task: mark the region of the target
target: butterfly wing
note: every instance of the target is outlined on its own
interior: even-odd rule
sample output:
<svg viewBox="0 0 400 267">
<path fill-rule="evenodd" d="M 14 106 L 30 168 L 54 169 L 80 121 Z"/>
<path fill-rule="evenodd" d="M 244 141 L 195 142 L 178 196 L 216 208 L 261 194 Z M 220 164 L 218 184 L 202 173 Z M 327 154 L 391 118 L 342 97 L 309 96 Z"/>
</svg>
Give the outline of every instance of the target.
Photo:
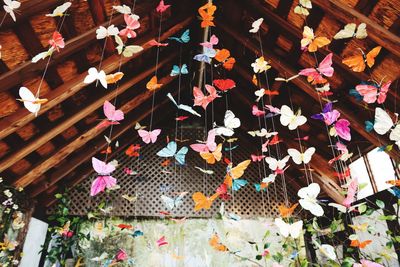
<svg viewBox="0 0 400 267">
<path fill-rule="evenodd" d="M 382 109 L 378 107 L 375 110 L 375 116 L 374 129 L 378 134 L 383 135 L 387 133 L 391 128 L 394 124 L 391 118 L 387 112 Z"/>
<path fill-rule="evenodd" d="M 368 36 L 366 28 L 366 24 L 365 23 L 361 23 L 361 25 L 360 23 L 357 29 L 357 33 L 356 31 L 355 36 L 357 39 L 363 39 L 367 37 Z"/>
<path fill-rule="evenodd" d="M 181 35 L 180 39 L 181 43 L 188 43 L 190 40 L 190 31 L 188 28 L 187 31 L 186 29 L 182 35 Z"/>
<path fill-rule="evenodd" d="M 284 126 L 288 126 L 292 121 L 295 116 L 294 113 L 291 109 L 291 108 L 286 105 L 283 105 L 280 110 L 280 115 L 281 113 L 280 120 L 281 124 Z"/>
<path fill-rule="evenodd" d="M 224 117 L 224 124 L 226 128 L 232 129 L 232 130 L 237 128 L 240 127 L 241 124 L 240 119 L 236 118 L 234 114 L 231 110 L 227 110 Z"/>
<path fill-rule="evenodd" d="M 157 155 L 161 157 L 170 157 L 174 156 L 177 150 L 177 145 L 175 141 L 172 141 L 168 143 L 167 146 L 158 152 Z"/>
<path fill-rule="evenodd" d="M 288 224 L 285 222 L 280 218 L 276 218 L 275 220 L 275 224 L 278 228 L 281 235 L 286 238 L 289 236 L 289 224 Z"/>
<path fill-rule="evenodd" d="M 32 92 L 27 88 L 25 87 L 21 87 L 19 90 L 19 95 L 21 98 L 26 109 L 32 113 L 33 113 L 37 114 L 40 109 L 41 105 L 40 103 L 38 104 L 35 103 L 36 99 L 36 98 Z"/>
<path fill-rule="evenodd" d="M 185 157 L 188 151 L 188 148 L 186 146 L 182 147 L 175 155 L 175 158 L 177 162 L 181 165 L 184 165 L 185 163 Z"/>
<path fill-rule="evenodd" d="M 169 211 L 173 210 L 175 206 L 175 202 L 174 199 L 171 198 L 167 196 L 163 195 L 161 195 L 161 200 L 162 200 L 164 205 Z"/>
<path fill-rule="evenodd" d="M 211 206 L 207 198 L 204 194 L 200 192 L 197 192 L 192 195 L 192 198 L 195 203 L 195 205 L 194 210 L 197 211 L 203 209 L 209 209 Z"/>
<path fill-rule="evenodd" d="M 288 153 L 291 157 L 294 162 L 299 165 L 302 164 L 303 160 L 303 155 L 296 149 L 291 148 L 287 150 Z"/>
<path fill-rule="evenodd" d="M 252 29 L 249 30 L 250 33 L 257 33 L 259 31 L 260 27 L 264 20 L 263 18 L 260 18 L 258 19 L 252 23 Z"/>
<path fill-rule="evenodd" d="M 248 181 L 243 179 L 235 179 L 237 180 L 233 180 L 232 185 L 232 189 L 233 191 L 237 191 L 248 184 Z"/>
<path fill-rule="evenodd" d="M 355 23 L 350 23 L 346 25 L 345 26 L 345 27 L 338 32 L 333 38 L 337 40 L 340 39 L 352 38 L 356 31 L 357 26 L 356 25 Z"/>
<path fill-rule="evenodd" d="M 292 237 L 296 239 L 297 238 L 299 237 L 302 231 L 303 225 L 303 221 L 301 220 L 291 224 L 289 227 L 289 232 Z"/>
<path fill-rule="evenodd" d="M 265 160 L 266 161 L 268 165 L 270 170 L 275 171 L 278 167 L 278 161 L 274 158 L 270 157 L 266 157 Z"/>
<path fill-rule="evenodd" d="M 360 84 L 355 87 L 355 88 L 358 93 L 362 96 L 363 96 L 363 101 L 367 103 L 374 103 L 377 99 L 377 95 L 378 90 L 375 86 L 366 84 Z"/>
<path fill-rule="evenodd" d="M 124 113 L 120 110 L 116 110 L 115 106 L 110 103 L 109 101 L 105 101 L 103 107 L 104 113 L 108 120 L 113 121 L 120 121 L 124 119 Z"/>
<path fill-rule="evenodd" d="M 99 176 L 92 182 L 90 195 L 93 196 L 94 196 L 105 190 L 106 186 L 105 179 L 104 181 L 103 176 Z"/>
<path fill-rule="evenodd" d="M 367 53 L 366 57 L 366 61 L 367 65 L 371 68 L 374 64 L 375 63 L 375 59 L 378 55 L 380 52 L 382 47 L 380 46 L 378 46 L 374 48 L 368 53 Z"/>
<path fill-rule="evenodd" d="M 364 59 L 362 55 L 354 55 L 356 56 L 351 56 L 346 58 L 342 60 L 342 63 L 346 65 L 351 68 L 354 72 L 361 72 L 365 70 L 365 64 Z"/>
<path fill-rule="evenodd" d="M 114 171 L 116 169 L 115 165 L 108 163 L 108 164 L 102 161 L 101 161 L 94 157 L 92 157 L 92 164 L 93 168 L 98 174 L 103 175 L 107 175 Z"/>
<path fill-rule="evenodd" d="M 318 67 L 318 71 L 327 77 L 332 77 L 334 72 L 334 70 L 332 66 L 332 59 L 333 53 L 329 53 L 321 62 Z"/>
<path fill-rule="evenodd" d="M 151 143 L 155 143 L 156 142 L 158 137 L 161 132 L 161 129 L 156 129 L 152 131 L 149 134 Z"/>
<path fill-rule="evenodd" d="M 137 131 L 139 132 L 138 133 L 144 143 L 149 144 L 151 141 L 150 134 L 151 133 L 145 130 L 141 129 Z"/>
<path fill-rule="evenodd" d="M 302 156 L 303 157 L 303 161 L 306 165 L 307 164 L 311 161 L 312 157 L 316 150 L 314 147 L 311 147 L 307 149 Z"/>
<path fill-rule="evenodd" d="M 379 93 L 377 102 L 379 103 L 377 104 L 381 104 L 385 102 L 387 95 L 388 90 L 389 92 L 389 88 L 391 84 L 391 81 L 390 81 L 386 83 L 381 86 Z"/>
</svg>

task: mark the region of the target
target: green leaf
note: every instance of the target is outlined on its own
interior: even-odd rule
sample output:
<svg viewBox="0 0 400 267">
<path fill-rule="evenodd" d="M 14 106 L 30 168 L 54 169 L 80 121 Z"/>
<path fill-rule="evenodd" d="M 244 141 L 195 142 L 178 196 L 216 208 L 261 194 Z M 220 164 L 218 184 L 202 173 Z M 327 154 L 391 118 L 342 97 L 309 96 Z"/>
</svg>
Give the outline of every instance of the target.
<svg viewBox="0 0 400 267">
<path fill-rule="evenodd" d="M 256 260 L 261 260 L 262 259 L 262 255 L 256 255 L 255 259 L 256 257 Z"/>
<path fill-rule="evenodd" d="M 360 214 L 364 213 L 367 209 L 367 205 L 364 203 L 362 204 L 358 207 L 358 210 Z"/>
<path fill-rule="evenodd" d="M 377 199 L 375 202 L 378 207 L 382 209 L 386 208 L 385 207 L 385 203 L 381 200 Z"/>
<path fill-rule="evenodd" d="M 375 210 L 370 208 L 366 210 L 365 215 L 370 216 Z"/>
<path fill-rule="evenodd" d="M 268 249 L 270 245 L 270 243 L 265 243 L 264 245 L 264 249 Z"/>
<path fill-rule="evenodd" d="M 380 215 L 378 218 L 378 220 L 387 221 L 392 221 L 396 219 L 396 216 L 394 215 L 387 215 L 389 216 Z"/>
<path fill-rule="evenodd" d="M 64 196 L 62 194 L 58 193 L 56 194 L 55 195 L 56 199 L 60 199 Z"/>
</svg>

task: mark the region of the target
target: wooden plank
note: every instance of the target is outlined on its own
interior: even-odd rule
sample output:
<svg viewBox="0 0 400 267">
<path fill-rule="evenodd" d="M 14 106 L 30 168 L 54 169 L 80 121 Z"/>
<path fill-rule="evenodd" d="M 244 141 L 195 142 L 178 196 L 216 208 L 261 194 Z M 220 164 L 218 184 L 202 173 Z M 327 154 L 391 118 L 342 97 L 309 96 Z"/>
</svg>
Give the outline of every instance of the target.
<svg viewBox="0 0 400 267">
<path fill-rule="evenodd" d="M 355 20 L 359 23 L 366 23 L 368 32 L 368 37 L 376 43 L 380 45 L 385 48 L 398 57 L 400 57 L 400 37 L 394 34 L 377 23 L 370 19 L 366 16 L 358 12 L 358 11 L 347 6 L 341 1 L 337 0 L 316 0 L 312 3 L 319 6 L 329 15 L 345 24 L 355 22 Z"/>
<path fill-rule="evenodd" d="M 33 139 L 33 141 L 26 145 L 21 149 L 15 152 L 5 159 L 0 162 L 0 172 L 8 168 L 14 164 L 14 163 L 28 155 L 55 137 L 71 127 L 78 122 L 85 118 L 89 114 L 102 107 L 106 100 L 110 101 L 116 97 L 116 92 L 110 90 L 110 92 L 84 108 L 72 116 L 68 118 L 60 124 L 54 127 L 49 131 L 39 137 Z M 118 95 L 122 94 L 136 84 L 140 82 L 153 74 L 155 70 L 155 66 L 143 72 L 127 82 L 123 83 L 118 90 Z M 160 62 L 160 66 L 161 65 L 170 61 L 176 57 L 178 53 L 174 53 L 164 60 Z"/>
<path fill-rule="evenodd" d="M 372 133 L 365 131 L 363 122 L 360 122 L 359 118 L 354 116 L 354 111 L 347 108 L 343 106 L 336 105 L 335 107 L 342 115 L 348 119 L 351 124 L 351 128 L 359 133 L 363 137 L 377 147 L 391 143 L 386 138 L 380 142 L 376 135 Z M 271 66 L 279 72 L 282 73 L 286 73 L 288 77 L 296 75 L 299 72 L 288 65 L 284 61 L 268 50 L 263 50 L 264 54 L 269 61 Z M 228 26 L 220 22 L 219 23 L 219 27 L 240 43 L 245 47 L 254 53 L 259 54 L 259 49 L 254 43 L 250 42 L 243 36 L 239 34 L 232 29 Z M 303 77 L 292 80 L 292 83 L 297 86 L 319 104 L 320 99 L 314 87 L 309 84 Z M 388 154 L 395 159 L 400 159 L 400 152 L 393 150 Z"/>
<path fill-rule="evenodd" d="M 17 179 L 13 184 L 14 186 L 19 187 L 26 187 L 31 183 L 37 178 L 44 174 L 44 173 L 77 149 L 77 148 L 81 147 L 94 138 L 103 132 L 105 129 L 100 129 L 93 127 L 85 133 L 81 135 L 70 143 L 66 145 L 61 149 L 57 153 L 40 164 L 31 169 L 29 173 Z M 128 113 L 135 108 L 145 101 L 151 98 L 154 93 L 147 90 L 146 91 L 137 96 L 128 102 L 120 108 L 124 113 Z M 164 85 L 161 89 L 165 88 L 169 83 L 173 81 L 176 77 L 167 76 L 159 81 Z"/>
<path fill-rule="evenodd" d="M 41 107 L 39 114 L 42 114 L 70 97 L 81 90 L 87 85 L 82 82 L 86 76 L 86 73 L 82 73 L 75 78 L 65 83 L 56 89 L 53 90 L 46 95 L 49 100 L 46 104 Z M 23 108 L 21 108 L 11 115 L 0 120 L 0 139 L 3 139 L 23 126 L 35 119 L 34 115 Z M 161 41 L 166 40 L 169 36 L 174 35 L 181 30 L 189 25 L 192 21 L 194 17 L 190 17 L 179 23 L 164 33 L 161 37 Z M 115 72 L 119 66 L 119 56 L 115 55 L 103 61 L 103 70 L 107 73 Z M 138 44 L 143 45 L 144 51 L 137 54 L 130 58 L 122 58 L 122 65 L 138 57 L 147 50 L 151 48 L 147 43 L 153 36 L 149 36 Z"/>
</svg>

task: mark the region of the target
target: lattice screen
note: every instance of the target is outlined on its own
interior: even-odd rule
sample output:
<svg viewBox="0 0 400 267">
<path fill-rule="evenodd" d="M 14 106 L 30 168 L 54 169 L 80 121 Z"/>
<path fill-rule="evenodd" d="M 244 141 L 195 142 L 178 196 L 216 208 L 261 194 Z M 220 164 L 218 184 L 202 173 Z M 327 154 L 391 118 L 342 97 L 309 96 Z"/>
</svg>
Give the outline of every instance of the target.
<svg viewBox="0 0 400 267">
<path fill-rule="evenodd" d="M 210 217 L 215 215 L 219 209 L 221 200 L 216 200 L 212 208 L 207 211 L 196 212 L 193 210 L 194 204 L 190 195 L 199 190 L 209 196 L 223 181 L 226 171 L 226 165 L 221 162 L 214 165 L 208 165 L 208 169 L 214 170 L 214 175 L 205 175 L 193 166 L 205 167 L 205 161 L 195 152 L 189 149 L 186 159 L 187 165 L 182 167 L 171 165 L 167 167 L 161 167 L 162 159 L 155 154 L 166 145 L 166 134 L 171 134 L 172 138 L 174 130 L 163 132 L 156 144 L 145 145 L 141 151 L 143 159 L 131 158 L 122 153 L 116 157 L 120 165 L 113 174 L 121 188 L 115 195 L 89 197 L 90 184 L 96 175 L 91 175 L 81 184 L 80 189 L 74 189 L 70 192 L 71 204 L 71 214 L 84 215 L 93 210 L 106 196 L 113 209 L 110 215 L 126 217 L 160 217 L 160 211 L 166 210 L 160 198 L 164 189 L 168 190 L 165 194 L 172 197 L 174 192 L 180 192 L 185 191 L 189 192 L 185 197 L 183 204 L 171 213 L 175 216 L 200 217 Z M 263 194 L 256 191 L 253 184 L 260 181 L 258 163 L 252 163 L 246 171 L 243 177 L 250 182 L 247 186 L 234 193 L 234 197 L 225 204 L 226 211 L 235 213 L 245 218 L 260 216 L 272 217 L 280 215 L 276 206 L 284 202 L 284 192 L 281 179 L 277 178 L 275 184 L 270 187 L 269 192 Z M 239 141 L 237 149 L 232 150 L 232 159 L 235 164 L 249 158 L 254 149 Z M 182 131 L 183 139 L 191 139 L 185 143 L 178 143 L 178 149 L 184 145 L 188 145 L 196 140 L 203 140 L 204 129 L 189 128 Z M 122 194 L 134 195 L 139 194 L 138 200 L 133 204 L 122 198 Z M 291 203 L 297 201 L 294 197 L 296 194 L 288 182 L 287 194 Z M 126 166 L 139 172 L 139 176 L 128 176 L 123 170 Z M 229 157 L 229 152 L 223 150 L 224 156 Z M 262 165 L 260 166 L 262 175 L 264 173 Z"/>
</svg>

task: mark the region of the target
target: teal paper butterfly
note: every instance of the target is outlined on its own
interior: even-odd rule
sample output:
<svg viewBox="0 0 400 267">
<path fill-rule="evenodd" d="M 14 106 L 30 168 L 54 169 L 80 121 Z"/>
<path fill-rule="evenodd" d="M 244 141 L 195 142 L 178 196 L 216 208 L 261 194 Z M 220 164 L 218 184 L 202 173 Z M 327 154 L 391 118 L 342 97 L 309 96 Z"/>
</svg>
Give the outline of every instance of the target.
<svg viewBox="0 0 400 267">
<path fill-rule="evenodd" d="M 181 165 L 184 165 L 185 163 L 185 157 L 188 151 L 188 148 L 184 146 L 178 152 L 177 149 L 177 143 L 174 141 L 172 141 L 168 143 L 167 146 L 158 152 L 157 155 L 161 157 L 174 157 L 177 162 Z"/>
</svg>

